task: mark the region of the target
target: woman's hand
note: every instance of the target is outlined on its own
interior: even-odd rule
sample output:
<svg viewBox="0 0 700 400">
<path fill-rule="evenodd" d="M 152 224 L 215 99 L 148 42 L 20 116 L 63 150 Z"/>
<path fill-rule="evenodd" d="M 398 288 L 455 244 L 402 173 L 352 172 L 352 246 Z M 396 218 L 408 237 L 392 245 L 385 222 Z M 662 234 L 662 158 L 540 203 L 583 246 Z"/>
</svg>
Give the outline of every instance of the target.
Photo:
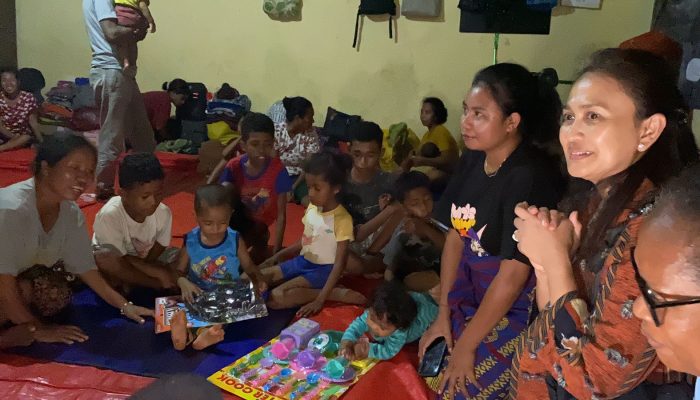
<svg viewBox="0 0 700 400">
<path fill-rule="evenodd" d="M 46 343 L 62 343 L 71 345 L 77 342 L 83 342 L 89 339 L 88 337 L 79 327 L 70 325 L 41 325 L 36 327 L 34 334 L 35 341 Z"/>
<path fill-rule="evenodd" d="M 177 279 L 177 283 L 181 290 L 181 294 L 184 300 L 190 303 L 193 302 L 194 298 L 203 292 L 203 290 L 183 276 Z"/>
<path fill-rule="evenodd" d="M 518 243 L 518 248 L 532 263 L 546 268 L 548 264 L 560 264 L 556 261 L 569 258 L 576 241 L 577 234 L 574 225 L 569 219 L 557 220 L 558 227 L 550 229 L 551 220 L 542 222 L 537 215 L 533 215 L 526 207 L 520 205 L 515 208 L 516 218 L 514 222 L 516 229 L 513 236 Z M 572 214 L 575 218 L 576 214 Z"/>
<path fill-rule="evenodd" d="M 471 383 L 479 389 L 481 389 L 476 377 L 474 367 L 476 354 L 476 349 L 471 347 L 467 339 L 462 337 L 457 342 L 449 360 L 448 366 L 445 370 L 442 381 L 442 387 L 438 393 L 443 394 L 446 390 L 448 394 L 447 398 L 453 398 L 457 390 L 461 391 L 465 397 L 470 398 L 466 383 Z"/>
<path fill-rule="evenodd" d="M 409 170 L 414 167 L 414 160 L 416 153 L 413 149 L 401 163 L 400 168 L 405 172 L 411 171 Z"/>
<path fill-rule="evenodd" d="M 0 332 L 0 348 L 23 347 L 28 346 L 35 341 L 36 324 L 30 322 L 28 323 L 12 326 Z"/>
<path fill-rule="evenodd" d="M 517 204 L 516 208 L 525 208 L 531 215 L 536 216 L 542 225 L 551 231 L 555 231 L 561 224 L 567 221 L 573 224 L 575 236 L 573 244 L 570 250 L 570 256 L 573 256 L 577 251 L 580 244 L 580 239 L 582 226 L 578 219 L 578 211 L 574 211 L 568 216 L 564 213 L 544 207 L 537 208 L 536 206 L 529 205 L 525 202 Z"/>
<path fill-rule="evenodd" d="M 126 317 L 140 324 L 146 323 L 143 317 L 154 317 L 154 312 L 153 310 L 127 303 L 121 310 L 122 314 Z"/>
<path fill-rule="evenodd" d="M 422 359 L 428 347 L 436 340 L 441 337 L 445 339 L 449 352 L 452 352 L 453 345 L 451 328 L 450 324 L 449 311 L 440 311 L 436 319 L 422 336 L 419 342 L 419 359 Z"/>
<path fill-rule="evenodd" d="M 323 306 L 324 302 L 317 298 L 315 300 L 307 304 L 300 308 L 296 315 L 300 317 L 305 317 L 317 314 Z"/>
</svg>

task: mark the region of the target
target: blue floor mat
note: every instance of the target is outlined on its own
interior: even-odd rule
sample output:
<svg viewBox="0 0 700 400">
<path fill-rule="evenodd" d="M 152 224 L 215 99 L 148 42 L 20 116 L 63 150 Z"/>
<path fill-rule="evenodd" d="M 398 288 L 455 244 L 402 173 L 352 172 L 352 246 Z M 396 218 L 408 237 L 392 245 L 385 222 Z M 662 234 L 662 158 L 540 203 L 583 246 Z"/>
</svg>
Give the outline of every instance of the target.
<svg viewBox="0 0 700 400">
<path fill-rule="evenodd" d="M 62 322 L 79 326 L 91 337 L 87 342 L 72 345 L 36 343 L 29 347 L 15 351 L 15 353 L 39 359 L 72 364 L 93 366 L 131 374 L 155 377 L 163 375 L 188 372 L 204 376 L 210 375 L 273 338 L 293 319 L 295 310 L 271 310 L 268 317 L 234 323 L 225 326 L 225 341 L 203 351 L 196 351 L 189 348 L 181 352 L 173 349 L 169 333 L 154 334 L 154 322 L 150 319 L 142 326 L 121 316 L 117 310 L 107 304 L 89 289 L 83 289 L 75 294 L 70 308 L 62 318 Z M 134 303 L 153 308 L 155 295 L 151 293 L 139 293 L 128 296 Z"/>
</svg>

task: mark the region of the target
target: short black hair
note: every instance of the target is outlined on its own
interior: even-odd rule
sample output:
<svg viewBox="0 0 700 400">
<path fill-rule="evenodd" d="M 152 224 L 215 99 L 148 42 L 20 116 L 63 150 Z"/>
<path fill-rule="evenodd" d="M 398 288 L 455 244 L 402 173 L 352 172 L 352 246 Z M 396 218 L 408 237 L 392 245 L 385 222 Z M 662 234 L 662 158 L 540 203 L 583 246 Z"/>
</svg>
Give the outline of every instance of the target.
<svg viewBox="0 0 700 400">
<path fill-rule="evenodd" d="M 175 78 L 170 82 L 164 82 L 162 89 L 180 95 L 191 96 L 191 91 L 189 85 L 185 80 L 179 78 Z"/>
<path fill-rule="evenodd" d="M 332 186 L 342 185 L 346 182 L 348 174 L 352 166 L 352 160 L 350 156 L 346 154 L 342 154 L 331 150 L 325 150 L 311 156 L 304 166 L 304 172 L 307 174 L 320 176 Z"/>
<path fill-rule="evenodd" d="M 205 207 L 212 207 L 229 206 L 233 210 L 233 192 L 231 188 L 218 184 L 208 184 L 199 187 L 196 191 L 194 201 L 195 211 L 198 215 Z"/>
<path fill-rule="evenodd" d="M 654 209 L 650 215 L 648 221 L 668 214 L 673 215 L 675 220 L 683 221 L 684 225 L 690 228 L 685 234 L 685 243 L 691 251 L 688 261 L 690 267 L 694 268 L 693 275 L 698 283 L 700 283 L 700 239 L 700 195 L 700 164 L 696 164 L 686 169 L 678 176 L 669 181 L 663 188 L 656 200 Z"/>
<path fill-rule="evenodd" d="M 378 144 L 380 148 L 382 147 L 384 134 L 381 128 L 376 123 L 368 121 L 361 121 L 352 125 L 351 125 L 348 132 L 352 141 L 356 141 L 365 143 L 368 142 L 374 142 Z"/>
<path fill-rule="evenodd" d="M 436 144 L 431 142 L 426 142 L 428 143 L 423 144 L 420 149 L 420 154 L 422 157 L 431 158 L 435 158 L 440 156 L 441 152 L 439 148 Z"/>
<path fill-rule="evenodd" d="M 46 162 L 48 166 L 53 167 L 64 158 L 74 151 L 81 149 L 87 149 L 92 153 L 97 161 L 97 151 L 93 145 L 83 136 L 71 133 L 62 132 L 51 135 L 46 135 L 43 141 L 37 146 L 36 155 L 34 161 L 34 172 L 35 176 L 39 176 L 42 168 L 42 162 Z"/>
<path fill-rule="evenodd" d="M 164 173 L 161 165 L 157 157 L 152 153 L 133 153 L 125 156 L 119 167 L 119 184 L 121 189 L 130 189 L 135 187 L 136 185 L 143 184 L 164 179 Z"/>
<path fill-rule="evenodd" d="M 394 184 L 394 195 L 399 202 L 403 202 L 407 194 L 411 191 L 418 188 L 425 188 L 429 191 L 431 186 L 429 177 L 420 171 L 410 171 L 401 174 L 396 180 Z"/>
<path fill-rule="evenodd" d="M 19 76 L 19 72 L 17 68 L 13 67 L 5 66 L 7 67 L 0 67 L 0 75 L 7 73 L 13 74 L 18 80 Z"/>
<path fill-rule="evenodd" d="M 436 124 L 443 124 L 447 121 L 448 113 L 443 101 L 436 97 L 427 97 L 423 99 L 423 104 L 430 104 L 433 110 L 434 119 Z"/>
<path fill-rule="evenodd" d="M 245 143 L 249 138 L 251 133 L 256 133 L 260 132 L 269 134 L 274 138 L 275 129 L 273 121 L 266 115 L 262 113 L 252 112 L 246 115 L 240 122 L 241 139 Z"/>
<path fill-rule="evenodd" d="M 282 102 L 284 107 L 286 111 L 286 118 L 287 122 L 292 122 L 297 117 L 304 118 L 309 109 L 312 108 L 312 103 L 307 99 L 303 97 L 298 96 L 296 97 L 285 97 Z"/>
<path fill-rule="evenodd" d="M 376 289 L 370 301 L 370 307 L 379 318 L 385 318 L 398 329 L 404 330 L 409 328 L 417 316 L 418 312 L 416 303 L 409 293 L 401 283 L 394 281 L 383 283 Z"/>
</svg>

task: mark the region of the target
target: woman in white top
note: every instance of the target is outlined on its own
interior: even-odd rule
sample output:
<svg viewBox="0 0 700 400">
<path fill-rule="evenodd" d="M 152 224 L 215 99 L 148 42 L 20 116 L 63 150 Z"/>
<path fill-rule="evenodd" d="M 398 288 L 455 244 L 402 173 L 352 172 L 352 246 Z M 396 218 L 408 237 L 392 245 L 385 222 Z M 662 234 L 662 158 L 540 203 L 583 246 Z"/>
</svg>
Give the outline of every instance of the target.
<svg viewBox="0 0 700 400">
<path fill-rule="evenodd" d="M 303 165 L 312 155 L 320 152 L 321 148 L 320 138 L 313 128 L 314 118 L 314 110 L 311 102 L 303 97 L 285 97 L 282 101 L 286 114 L 286 122 L 275 123 L 275 142 L 274 147 L 280 159 L 295 182 L 293 186 L 293 194 L 295 202 L 308 206 L 308 190 L 304 180 Z"/>
<path fill-rule="evenodd" d="M 48 137 L 38 148 L 34 164 L 34 177 L 0 190 L 0 231 L 4 233 L 0 243 L 0 324 L 8 323 L 20 326 L 33 335 L 31 339 L 42 342 L 57 342 L 70 344 L 87 340 L 87 336 L 79 327 L 48 324 L 40 318 L 55 314 L 70 303 L 70 279 L 75 274 L 109 304 L 120 310 L 123 315 L 140 323 L 144 323 L 143 316 L 153 316 L 153 311 L 132 304 L 108 285 L 96 268 L 91 246 L 83 215 L 75 202 L 94 178 L 97 156 L 95 148 L 82 137 L 69 134 L 59 134 Z M 25 340 L 21 343 L 4 343 L 4 347 L 26 344 L 32 340 Z M 7 331 L 1 336 L 9 340 L 11 335 Z"/>
</svg>

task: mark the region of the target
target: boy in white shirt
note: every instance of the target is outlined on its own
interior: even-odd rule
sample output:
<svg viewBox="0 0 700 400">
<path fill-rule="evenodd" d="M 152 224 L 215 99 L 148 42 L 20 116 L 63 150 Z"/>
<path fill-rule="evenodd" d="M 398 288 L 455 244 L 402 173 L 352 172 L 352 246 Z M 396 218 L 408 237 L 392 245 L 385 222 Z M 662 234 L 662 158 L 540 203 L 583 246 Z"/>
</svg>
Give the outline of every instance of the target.
<svg viewBox="0 0 700 400">
<path fill-rule="evenodd" d="M 123 160 L 119 169 L 120 196 L 112 197 L 98 213 L 93 226 L 94 230 L 93 243 L 97 265 L 101 272 L 115 285 L 123 287 L 138 286 L 163 289 L 176 287 L 175 271 L 170 265 L 177 253 L 177 249 L 168 248 L 171 238 L 172 215 L 170 209 L 162 203 L 164 174 L 161 166 L 155 155 L 148 153 L 128 154 Z"/>
</svg>

